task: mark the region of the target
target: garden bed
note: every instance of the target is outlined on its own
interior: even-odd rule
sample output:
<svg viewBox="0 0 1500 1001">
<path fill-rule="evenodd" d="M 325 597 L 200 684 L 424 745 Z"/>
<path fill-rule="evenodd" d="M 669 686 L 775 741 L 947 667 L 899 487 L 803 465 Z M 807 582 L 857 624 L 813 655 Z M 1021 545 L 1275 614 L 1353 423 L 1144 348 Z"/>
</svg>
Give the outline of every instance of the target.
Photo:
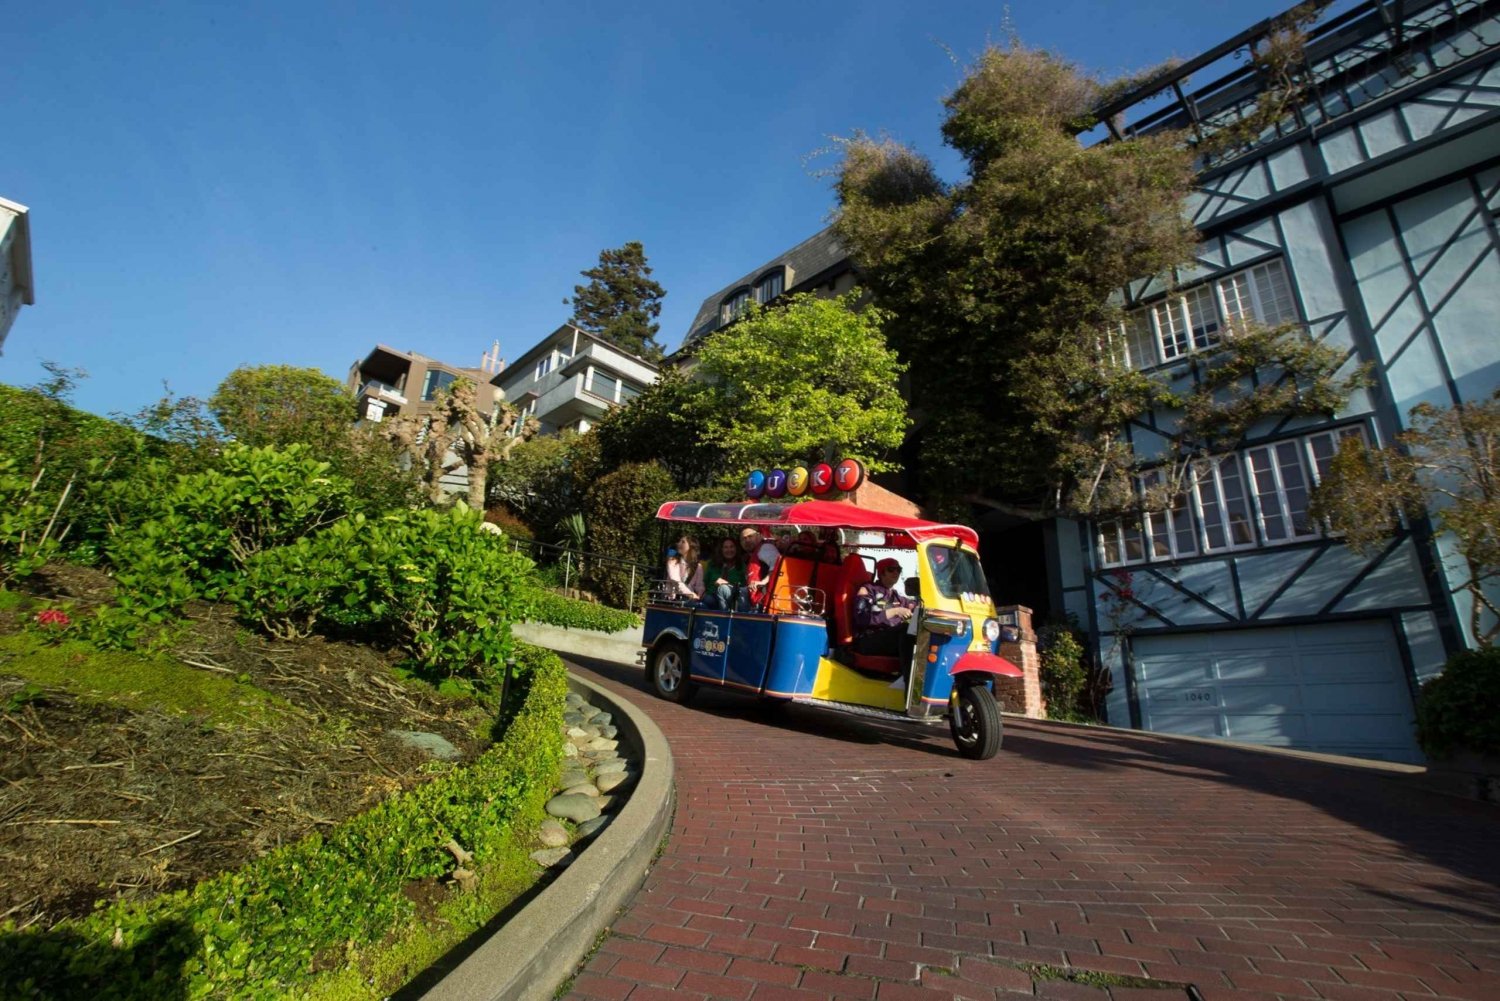
<svg viewBox="0 0 1500 1001">
<path fill-rule="evenodd" d="M 473 698 L 440 696 L 428 686 L 404 682 L 393 669 L 394 657 L 364 646 L 323 640 L 275 641 L 247 631 L 222 606 L 192 605 L 186 639 L 168 654 L 104 653 L 78 642 L 55 641 L 29 626 L 41 605 L 35 597 L 0 593 L 0 877 L 0 916 L 20 927 L 49 928 L 61 920 L 90 914 L 100 900 L 145 899 L 239 867 L 275 848 L 327 830 L 399 790 L 414 787 L 448 767 L 392 735 L 393 730 L 435 733 L 453 745 L 463 762 L 472 760 L 488 742 L 490 720 Z M 52 566 L 29 587 L 76 601 L 75 615 L 109 598 L 113 582 L 88 568 Z"/>
</svg>

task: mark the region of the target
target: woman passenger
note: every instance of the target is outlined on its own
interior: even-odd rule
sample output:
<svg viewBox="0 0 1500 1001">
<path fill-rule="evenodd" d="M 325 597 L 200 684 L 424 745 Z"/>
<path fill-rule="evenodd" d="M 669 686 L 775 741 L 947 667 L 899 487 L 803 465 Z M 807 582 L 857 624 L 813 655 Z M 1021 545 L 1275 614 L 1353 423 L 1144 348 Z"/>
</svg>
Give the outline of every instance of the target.
<svg viewBox="0 0 1500 1001">
<path fill-rule="evenodd" d="M 748 583 L 740 545 L 733 537 L 725 537 L 719 541 L 715 555 L 709 560 L 703 577 L 706 587 L 704 598 L 705 607 L 731 611 L 735 609 L 738 598 Z"/>
<path fill-rule="evenodd" d="M 673 593 L 676 598 L 694 601 L 702 598 L 704 591 L 703 566 L 699 559 L 699 551 L 696 539 L 684 533 L 676 542 L 673 555 L 667 560 L 667 576 L 675 585 Z"/>
</svg>

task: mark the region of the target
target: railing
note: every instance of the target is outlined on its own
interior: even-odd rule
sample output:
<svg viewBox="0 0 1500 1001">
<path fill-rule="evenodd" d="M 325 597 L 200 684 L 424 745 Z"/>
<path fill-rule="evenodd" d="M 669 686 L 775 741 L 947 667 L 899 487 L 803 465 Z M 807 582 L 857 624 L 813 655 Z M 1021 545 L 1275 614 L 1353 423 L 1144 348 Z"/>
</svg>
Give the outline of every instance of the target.
<svg viewBox="0 0 1500 1001">
<path fill-rule="evenodd" d="M 407 399 L 398 389 L 382 381 L 370 379 L 364 382 L 360 387 L 357 395 L 362 397 L 373 394 L 390 398 L 405 405 Z"/>
<path fill-rule="evenodd" d="M 535 562 L 555 564 L 563 567 L 565 590 L 572 588 L 582 579 L 582 572 L 589 567 L 602 567 L 628 574 L 629 611 L 639 611 L 651 596 L 653 587 L 660 582 L 658 568 L 625 559 L 588 552 L 553 543 L 546 543 L 506 536 L 513 550 L 526 552 Z"/>
</svg>

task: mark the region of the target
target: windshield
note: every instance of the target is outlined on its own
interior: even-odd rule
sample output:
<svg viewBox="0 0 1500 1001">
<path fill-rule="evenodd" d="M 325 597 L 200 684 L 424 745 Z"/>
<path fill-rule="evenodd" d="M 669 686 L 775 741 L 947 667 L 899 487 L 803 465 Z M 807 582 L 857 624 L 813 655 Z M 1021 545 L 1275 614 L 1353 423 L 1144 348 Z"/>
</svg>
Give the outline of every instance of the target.
<svg viewBox="0 0 1500 1001">
<path fill-rule="evenodd" d="M 937 591 L 945 598 L 965 597 L 971 600 L 975 595 L 989 597 L 989 588 L 977 555 L 959 548 L 950 546 L 932 545 L 927 548 L 927 559 Z"/>
</svg>

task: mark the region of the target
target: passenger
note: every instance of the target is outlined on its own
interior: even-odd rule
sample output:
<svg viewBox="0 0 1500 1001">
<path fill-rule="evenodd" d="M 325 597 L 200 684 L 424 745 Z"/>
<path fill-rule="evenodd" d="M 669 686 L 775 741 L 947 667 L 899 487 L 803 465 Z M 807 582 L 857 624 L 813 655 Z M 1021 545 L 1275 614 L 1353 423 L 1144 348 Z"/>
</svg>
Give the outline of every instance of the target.
<svg viewBox="0 0 1500 1001">
<path fill-rule="evenodd" d="M 703 567 L 699 557 L 699 549 L 696 539 L 685 534 L 678 539 L 674 548 L 669 551 L 669 558 L 667 562 L 667 576 L 674 583 L 673 598 L 696 601 L 703 597 Z"/>
<path fill-rule="evenodd" d="M 720 540 L 716 556 L 708 561 L 703 578 L 707 583 L 707 590 L 704 595 L 704 607 L 730 611 L 735 610 L 739 599 L 747 584 L 747 579 L 739 545 L 730 536 Z"/>
<path fill-rule="evenodd" d="M 817 558 L 819 547 L 816 537 L 812 531 L 804 529 L 798 532 L 795 538 L 790 544 L 787 555 L 808 558 Z"/>
<path fill-rule="evenodd" d="M 783 531 L 776 534 L 775 547 L 779 554 L 784 555 L 790 555 L 790 550 L 795 539 L 794 533 L 788 531 Z"/>
<path fill-rule="evenodd" d="M 820 543 L 819 558 L 823 563 L 840 564 L 843 560 L 843 554 L 839 542 L 838 529 L 825 529 Z"/>
<path fill-rule="evenodd" d="M 855 637 L 853 646 L 856 652 L 873 655 L 900 656 L 908 622 L 915 609 L 915 602 L 895 589 L 901 570 L 900 562 L 893 558 L 879 560 L 876 569 L 876 579 L 863 584 L 855 594 L 854 615 Z"/>
<path fill-rule="evenodd" d="M 764 606 L 771 571 L 779 557 L 775 545 L 764 541 L 759 530 L 747 525 L 740 533 L 740 546 L 744 554 L 744 567 L 748 588 L 746 599 L 747 610 Z"/>
</svg>

